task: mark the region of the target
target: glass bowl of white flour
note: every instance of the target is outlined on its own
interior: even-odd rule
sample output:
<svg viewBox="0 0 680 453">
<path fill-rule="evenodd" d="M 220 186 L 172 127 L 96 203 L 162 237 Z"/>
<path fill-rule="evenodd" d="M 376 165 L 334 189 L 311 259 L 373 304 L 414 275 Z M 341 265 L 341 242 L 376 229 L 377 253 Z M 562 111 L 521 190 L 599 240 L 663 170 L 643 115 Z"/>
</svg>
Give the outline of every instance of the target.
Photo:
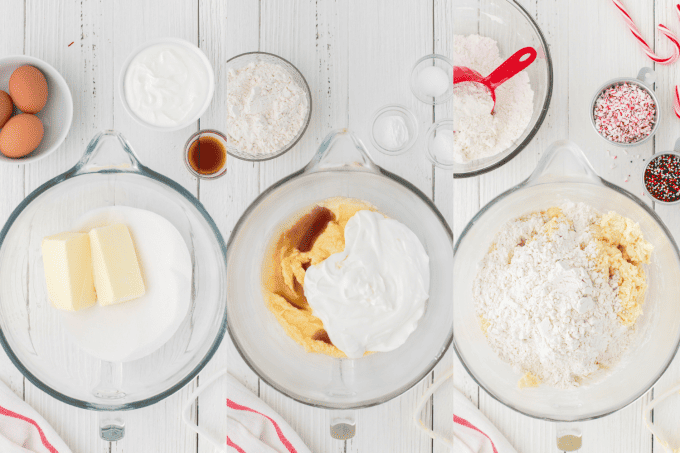
<svg viewBox="0 0 680 453">
<path fill-rule="evenodd" d="M 260 161 L 272 159 L 285 153 L 295 146 L 305 133 L 311 119 L 312 101 L 310 89 L 304 77 L 296 67 L 286 60 L 276 55 L 263 52 L 251 52 L 236 56 L 227 61 L 227 153 L 237 158 L 250 161 Z"/>
<path fill-rule="evenodd" d="M 464 229 L 454 249 L 454 349 L 472 378 L 495 399 L 516 411 L 532 417 L 559 422 L 577 422 L 603 417 L 631 404 L 650 389 L 666 370 L 676 354 L 680 340 L 680 305 L 676 302 L 680 289 L 680 253 L 671 233 L 656 213 L 641 199 L 625 190 L 600 178 L 594 171 L 580 149 L 572 142 L 562 141 L 554 144 L 545 152 L 534 173 L 525 181 L 503 193 L 483 207 Z M 509 223 L 519 218 L 531 220 L 531 213 L 563 205 L 566 201 L 576 205 L 583 203 L 601 214 L 618 213 L 637 224 L 642 235 L 653 247 L 649 262 L 643 265 L 647 286 L 639 317 L 628 325 L 621 324 L 620 330 L 606 330 L 600 313 L 608 304 L 606 292 L 599 292 L 594 310 L 580 304 L 571 310 L 560 295 L 574 286 L 565 280 L 551 280 L 551 276 L 566 270 L 574 275 L 576 267 L 569 270 L 565 260 L 554 261 L 554 270 L 540 270 L 548 262 L 537 256 L 546 250 L 558 247 L 561 240 L 577 235 L 587 219 L 586 210 L 578 208 L 569 233 L 556 233 L 555 241 L 532 257 L 532 264 L 508 278 L 505 271 L 494 272 L 497 284 L 508 288 L 500 300 L 505 314 L 504 323 L 510 326 L 527 326 L 536 320 L 535 329 L 528 335 L 504 343 L 510 353 L 501 357 L 492 346 L 476 311 L 474 281 L 483 268 L 486 255 L 504 246 L 494 238 L 499 234 L 509 237 L 519 228 L 526 228 L 524 223 Z M 535 350 L 543 369 L 553 368 L 546 376 L 561 367 L 552 357 L 569 354 L 569 370 L 576 385 L 564 386 L 542 381 L 522 385 L 522 372 L 513 366 L 515 354 L 532 358 Z M 552 292 L 545 293 L 538 289 L 529 299 L 514 295 L 516 277 L 549 285 Z M 553 325 L 544 313 L 550 309 L 564 310 L 562 320 L 575 326 L 582 313 L 589 313 L 587 322 L 578 326 L 578 331 L 557 322 Z M 607 343 L 605 352 L 597 356 L 596 369 L 584 375 L 579 367 L 587 363 L 588 354 Z M 519 315 L 520 321 L 513 316 L 531 304 L 531 300 L 540 300 L 539 308 Z M 520 241 L 508 257 L 508 264 L 517 264 L 514 253 L 529 242 Z M 617 335 L 631 333 L 630 342 L 618 342 Z M 566 341 L 542 340 L 554 334 Z M 576 284 L 580 289 L 588 279 L 579 279 Z M 535 250 L 543 246 L 539 243 L 528 248 Z M 542 239 L 535 234 L 529 241 Z M 589 300 L 585 298 L 577 301 L 588 304 Z M 594 331 L 593 324 L 603 327 Z"/>
<path fill-rule="evenodd" d="M 496 89 L 496 106 L 492 115 L 493 102 L 486 89 L 476 83 L 462 83 L 454 85 L 454 160 L 453 171 L 456 178 L 476 176 L 493 170 L 505 164 L 522 151 L 531 141 L 539 129 L 547 113 L 553 87 L 553 70 L 548 46 L 539 27 L 521 6 L 512 1 L 498 0 L 480 3 L 475 0 L 457 0 L 454 7 L 453 65 L 471 68 L 486 77 L 513 53 L 524 47 L 533 47 L 538 53 L 536 60 L 526 69 L 507 81 Z"/>
</svg>

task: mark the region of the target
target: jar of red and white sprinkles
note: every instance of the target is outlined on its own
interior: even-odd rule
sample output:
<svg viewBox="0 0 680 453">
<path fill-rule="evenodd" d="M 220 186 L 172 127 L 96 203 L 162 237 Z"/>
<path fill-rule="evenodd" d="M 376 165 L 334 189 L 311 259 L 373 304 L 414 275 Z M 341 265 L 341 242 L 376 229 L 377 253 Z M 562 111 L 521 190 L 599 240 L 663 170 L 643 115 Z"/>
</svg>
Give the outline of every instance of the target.
<svg viewBox="0 0 680 453">
<path fill-rule="evenodd" d="M 658 101 L 652 89 L 655 77 L 654 71 L 649 68 L 643 68 L 636 78 L 620 78 L 609 81 L 597 90 L 591 105 L 591 121 L 596 132 L 610 144 L 623 147 L 640 145 L 652 137 L 658 128 L 660 114 Z"/>
</svg>

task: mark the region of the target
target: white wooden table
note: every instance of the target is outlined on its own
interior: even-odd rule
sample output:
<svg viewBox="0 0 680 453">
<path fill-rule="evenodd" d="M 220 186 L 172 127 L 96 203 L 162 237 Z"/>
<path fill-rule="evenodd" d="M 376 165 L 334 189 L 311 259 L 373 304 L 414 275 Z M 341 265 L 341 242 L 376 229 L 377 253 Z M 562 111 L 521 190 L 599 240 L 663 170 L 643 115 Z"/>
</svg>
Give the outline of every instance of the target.
<svg viewBox="0 0 680 453">
<path fill-rule="evenodd" d="M 235 192 L 229 188 L 229 176 L 216 183 L 200 183 L 189 175 L 182 160 L 183 145 L 190 134 L 198 129 L 199 123 L 175 133 L 153 133 L 140 126 L 124 112 L 119 98 L 118 79 L 121 66 L 128 54 L 142 42 L 159 37 L 178 37 L 200 45 L 216 67 L 218 89 L 210 110 L 201 118 L 200 127 L 221 127 L 224 121 L 224 75 L 221 70 L 226 60 L 225 39 L 227 6 L 223 1 L 169 0 L 150 1 L 0 0 L 0 55 L 27 54 L 47 61 L 63 75 L 70 87 L 74 98 L 74 122 L 65 143 L 52 155 L 32 165 L 0 165 L 0 220 L 2 224 L 22 199 L 45 181 L 65 171 L 77 162 L 91 138 L 100 130 L 117 129 L 129 139 L 143 163 L 178 182 L 202 200 L 225 236 L 234 222 L 232 205 L 251 198 L 247 191 Z M 227 364 L 227 348 L 225 343 L 196 379 L 172 396 L 153 406 L 124 413 L 128 433 L 122 441 L 111 444 L 98 438 L 97 413 L 71 407 L 56 400 L 31 385 L 11 363 L 4 353 L 0 353 L 0 378 L 49 421 L 75 453 L 215 453 L 216 449 L 185 427 L 180 417 L 180 409 L 195 388 Z M 226 378 L 202 394 L 192 418 L 219 437 L 226 437 Z"/>
<path fill-rule="evenodd" d="M 433 199 L 448 220 L 452 220 L 452 174 L 433 169 L 422 153 L 424 132 L 433 121 L 452 116 L 451 104 L 433 109 L 422 104 L 411 94 L 408 83 L 411 67 L 420 56 L 432 53 L 452 54 L 452 0 L 354 0 L 348 1 L 310 0 L 226 0 L 226 57 L 254 50 L 271 52 L 286 58 L 299 68 L 309 83 L 313 99 L 313 117 L 308 131 L 297 147 L 279 159 L 261 164 L 253 164 L 232 160 L 223 192 L 228 193 L 227 224 L 231 227 L 251 200 L 263 189 L 307 163 L 329 130 L 346 127 L 355 132 L 368 146 L 378 164 L 406 178 Z M 417 399 L 437 375 L 452 367 L 451 350 L 431 375 L 402 396 L 382 405 L 360 411 L 357 437 L 345 442 L 329 439 L 329 413 L 290 400 L 260 381 L 243 362 L 231 343 L 227 341 L 228 370 L 243 382 L 283 416 L 299 434 L 313 452 L 412 453 L 429 452 L 442 453 L 446 450 L 418 432 L 411 420 Z M 370 147 L 367 124 L 376 110 L 387 103 L 401 103 L 413 109 L 420 121 L 421 139 L 413 150 L 396 158 L 382 155 Z M 437 394 L 424 413 L 425 421 L 434 424 L 436 432 L 452 434 L 452 396 L 449 386 Z"/>
<path fill-rule="evenodd" d="M 226 238 L 246 206 L 266 187 L 307 163 L 328 131 L 348 126 L 368 144 L 367 123 L 375 110 L 388 103 L 401 103 L 415 110 L 423 133 L 434 120 L 452 116 L 451 106 L 429 108 L 418 102 L 408 90 L 408 75 L 417 58 L 433 52 L 451 55 L 452 0 L 115 0 L 0 0 L 0 55 L 28 54 L 45 60 L 63 74 L 73 93 L 75 110 L 73 126 L 63 146 L 51 156 L 29 166 L 0 166 L 0 221 L 4 221 L 19 202 L 42 183 L 74 165 L 93 135 L 103 129 L 117 129 L 128 138 L 144 164 L 179 182 L 202 201 Z M 215 450 L 181 424 L 179 408 L 193 389 L 228 362 L 230 372 L 284 416 L 314 452 L 389 452 L 402 453 L 446 451 L 416 431 L 411 419 L 416 400 L 434 378 L 452 366 L 452 353 L 448 353 L 434 372 L 412 390 L 386 404 L 360 412 L 358 435 L 349 442 L 332 441 L 328 434 L 328 413 L 292 401 L 260 382 L 244 364 L 228 339 L 198 378 L 176 394 L 151 407 L 127 413 L 128 433 L 124 440 L 111 445 L 97 438 L 97 414 L 64 405 L 31 386 L 0 352 L 0 378 L 48 420 L 76 453 L 103 452 L 209 453 Z M 225 129 L 225 61 L 236 54 L 257 50 L 276 53 L 294 63 L 306 77 L 312 91 L 315 115 L 303 140 L 283 157 L 260 164 L 229 159 L 227 176 L 213 182 L 199 182 L 187 172 L 182 161 L 182 147 L 189 134 L 200 128 Z M 123 59 L 140 43 L 158 37 L 179 37 L 198 44 L 214 65 L 217 86 L 211 107 L 196 125 L 174 133 L 155 133 L 141 127 L 126 114 L 119 99 L 118 78 Z M 452 176 L 431 166 L 422 153 L 422 139 L 413 151 L 394 159 L 373 152 L 377 163 L 409 180 L 434 199 L 450 223 L 453 219 Z M 226 388 L 219 386 L 201 398 L 193 413 L 200 423 L 224 437 Z M 439 432 L 451 434 L 452 397 L 449 386 L 436 395 L 422 416 Z"/>
<path fill-rule="evenodd" d="M 574 0 L 519 0 L 540 26 L 550 46 L 554 67 L 554 91 L 549 113 L 541 129 L 528 147 L 517 157 L 501 168 L 480 178 L 454 181 L 454 234 L 458 235 L 472 216 L 484 205 L 500 193 L 522 181 L 532 172 L 544 150 L 555 140 L 569 138 L 582 148 L 598 173 L 606 179 L 640 196 L 641 192 L 640 173 L 646 160 L 656 152 L 672 150 L 675 141 L 680 135 L 680 119 L 674 117 L 672 103 L 674 85 L 680 83 L 680 64 L 665 66 L 656 65 L 644 55 L 610 1 Z M 656 92 L 661 104 L 662 120 L 654 140 L 629 151 L 628 156 L 617 148 L 609 147 L 597 136 L 590 124 L 588 109 L 596 89 L 608 80 L 617 77 L 634 77 L 643 66 L 653 67 L 657 73 Z M 516 413 L 497 402 L 477 386 L 455 357 L 454 385 L 468 396 L 500 429 L 520 453 L 556 453 L 554 426 Z M 581 453 L 644 453 L 665 451 L 643 426 L 641 399 L 628 407 L 610 416 L 584 424 L 584 446 Z M 673 10 L 675 2 L 664 0 L 622 0 L 647 41 L 660 54 L 668 55 L 669 42 L 656 31 L 657 23 L 662 23 L 680 34 L 680 22 Z M 675 435 L 675 447 L 680 446 L 680 399 L 674 399 L 655 411 L 654 419 L 667 433 Z M 650 398 L 653 391 L 658 395 L 680 380 L 680 359 L 676 358 L 654 389 L 642 399 Z M 680 241 L 680 212 L 677 208 L 654 205 L 655 209 L 675 236 Z"/>
</svg>

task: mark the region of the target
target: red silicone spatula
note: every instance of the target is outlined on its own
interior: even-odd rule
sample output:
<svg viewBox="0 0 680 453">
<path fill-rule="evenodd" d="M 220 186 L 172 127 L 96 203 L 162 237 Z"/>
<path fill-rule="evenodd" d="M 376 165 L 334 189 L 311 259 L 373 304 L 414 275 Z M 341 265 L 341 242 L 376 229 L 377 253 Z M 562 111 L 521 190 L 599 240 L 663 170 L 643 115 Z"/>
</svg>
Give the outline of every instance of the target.
<svg viewBox="0 0 680 453">
<path fill-rule="evenodd" d="M 466 67 L 458 66 L 454 66 L 453 71 L 453 83 L 473 82 L 484 85 L 490 92 L 494 105 L 491 114 L 495 110 L 496 98 L 495 91 L 497 87 L 520 72 L 525 69 L 535 60 L 537 53 L 535 49 L 531 47 L 525 47 L 513 54 L 491 73 L 488 77 L 483 77 L 476 71 Z"/>
</svg>

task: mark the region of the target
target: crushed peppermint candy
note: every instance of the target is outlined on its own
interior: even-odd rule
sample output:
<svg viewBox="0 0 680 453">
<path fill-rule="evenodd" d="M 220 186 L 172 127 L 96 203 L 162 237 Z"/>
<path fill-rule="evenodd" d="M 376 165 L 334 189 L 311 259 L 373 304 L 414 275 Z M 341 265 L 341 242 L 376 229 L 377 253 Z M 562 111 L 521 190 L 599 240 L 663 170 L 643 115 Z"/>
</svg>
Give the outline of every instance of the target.
<svg viewBox="0 0 680 453">
<path fill-rule="evenodd" d="M 635 143 L 645 138 L 651 134 L 654 128 L 657 115 L 657 106 L 648 91 L 635 84 L 625 82 L 612 86 L 603 91 L 596 100 L 593 115 L 597 131 L 605 138 L 613 142 L 629 144 Z"/>
<path fill-rule="evenodd" d="M 662 154 L 653 158 L 647 165 L 644 175 L 644 183 L 647 190 L 654 199 L 664 202 L 674 202 L 680 200 L 680 157 L 674 154 Z"/>
</svg>

